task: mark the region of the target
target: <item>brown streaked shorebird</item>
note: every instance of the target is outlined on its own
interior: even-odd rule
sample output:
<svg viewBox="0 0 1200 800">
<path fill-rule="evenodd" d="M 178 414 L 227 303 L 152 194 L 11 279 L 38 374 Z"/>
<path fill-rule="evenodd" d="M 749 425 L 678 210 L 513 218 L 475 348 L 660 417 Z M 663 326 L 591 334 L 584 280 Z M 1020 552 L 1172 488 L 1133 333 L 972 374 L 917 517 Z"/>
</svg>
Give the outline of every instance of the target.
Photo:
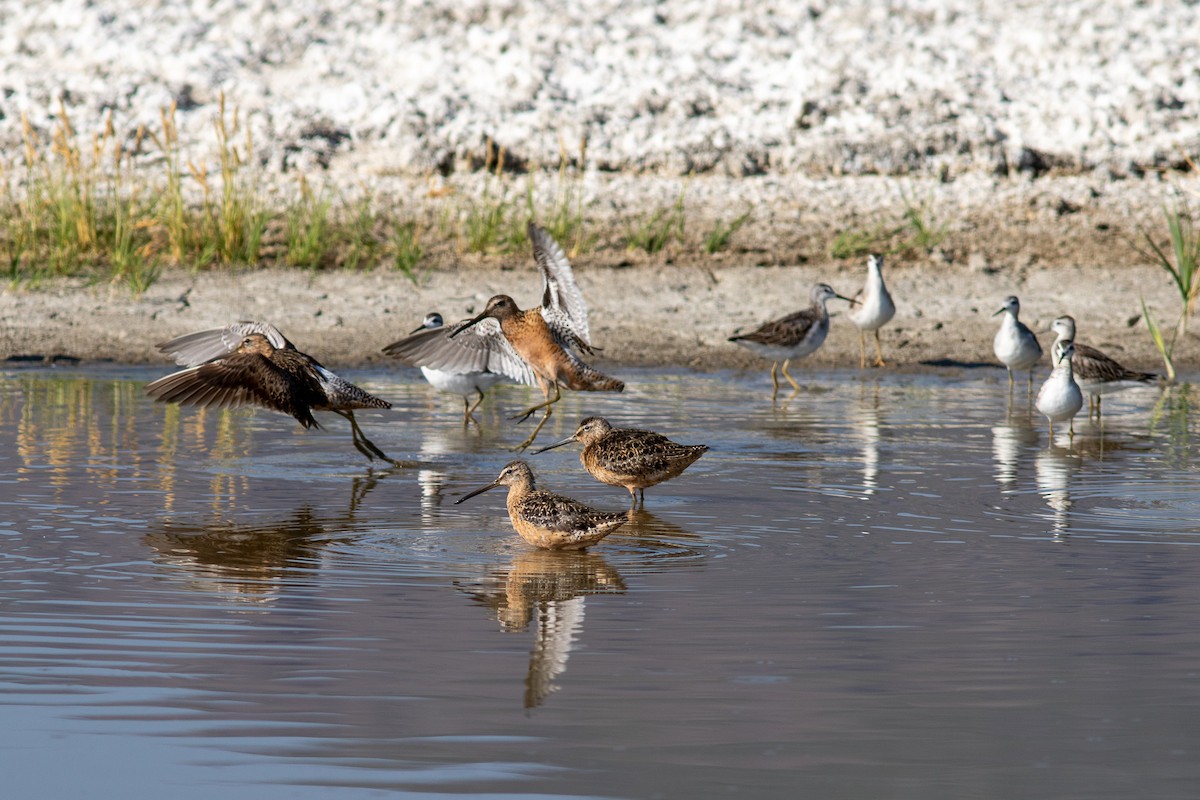
<svg viewBox="0 0 1200 800">
<path fill-rule="evenodd" d="M 800 387 L 787 370 L 790 360 L 804 357 L 814 352 L 823 344 L 829 329 L 829 317 L 825 302 L 834 298 L 845 300 L 854 305 L 854 301 L 837 293 L 828 284 L 818 283 L 810 291 L 810 307 L 766 323 L 749 333 L 732 336 L 729 340 L 773 361 L 771 373 L 774 397 L 778 390 L 777 369 L 782 361 L 782 373 L 797 392 Z"/>
<path fill-rule="evenodd" d="M 604 417 L 594 416 L 583 420 L 573 435 L 534 452 L 538 453 L 579 441 L 584 446 L 579 457 L 585 469 L 595 478 L 605 484 L 627 488 L 631 496 L 632 510 L 644 506 L 644 489 L 678 476 L 709 449 L 707 445 L 684 445 L 676 443 L 660 434 L 646 430 L 615 428 Z"/>
<path fill-rule="evenodd" d="M 455 502 L 459 504 L 482 493 L 502 485 L 508 487 L 507 508 L 513 528 L 526 542 L 540 548 L 555 550 L 572 550 L 583 549 L 595 544 L 627 522 L 629 517 L 623 512 L 607 512 L 594 509 L 570 498 L 536 488 L 534 474 L 526 461 L 516 460 L 506 465 L 493 482 L 468 493 Z"/>
<path fill-rule="evenodd" d="M 395 463 L 365 436 L 353 415 L 353 408 L 390 408 L 392 404 L 368 393 L 331 372 L 310 356 L 301 352 L 272 325 L 259 322 L 240 322 L 226 327 L 190 333 L 155 346 L 188 368 L 154 381 L 145 387 L 146 393 L 158 401 L 209 407 L 234 407 L 249 403 L 291 415 L 305 428 L 320 428 L 311 411 L 331 411 L 345 417 L 351 424 L 354 446 L 366 456 Z"/>
<path fill-rule="evenodd" d="M 1140 372 L 1128 369 L 1098 349 L 1075 341 L 1072 362 L 1074 378 L 1082 391 L 1088 398 L 1090 419 L 1093 411 L 1098 419 L 1101 414 L 1101 400 L 1102 394 L 1150 384 L 1158 380 L 1157 374 Z M 1057 334 L 1056 345 L 1075 340 L 1076 322 L 1069 314 L 1055 318 L 1049 329 Z"/>
</svg>

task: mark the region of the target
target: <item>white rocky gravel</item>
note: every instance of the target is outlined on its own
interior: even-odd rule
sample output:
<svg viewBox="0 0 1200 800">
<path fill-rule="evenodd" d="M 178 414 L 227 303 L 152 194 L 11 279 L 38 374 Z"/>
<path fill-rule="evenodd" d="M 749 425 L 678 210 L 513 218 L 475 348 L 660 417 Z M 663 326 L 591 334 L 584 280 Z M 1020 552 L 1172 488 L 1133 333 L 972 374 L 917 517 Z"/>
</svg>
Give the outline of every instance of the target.
<svg viewBox="0 0 1200 800">
<path fill-rule="evenodd" d="M 492 138 L 530 165 L 556 165 L 562 138 L 571 152 L 586 137 L 590 161 L 600 169 L 668 174 L 893 174 L 1026 167 L 1127 172 L 1174 163 L 1200 148 L 1200 2 L 1134 0 L 1002 3 L 972 0 L 762 2 L 725 0 L 519 2 L 515 0 L 430 0 L 426 2 L 215 0 L 0 0 L 0 149 L 18 154 L 23 114 L 40 134 L 49 133 L 62 100 L 80 131 L 97 130 L 110 109 L 121 131 L 156 125 L 161 109 L 175 100 L 185 143 L 210 142 L 216 102 L 222 91 L 253 128 L 259 155 L 270 167 L 312 169 L 329 163 L 357 174 L 449 170 Z"/>
</svg>

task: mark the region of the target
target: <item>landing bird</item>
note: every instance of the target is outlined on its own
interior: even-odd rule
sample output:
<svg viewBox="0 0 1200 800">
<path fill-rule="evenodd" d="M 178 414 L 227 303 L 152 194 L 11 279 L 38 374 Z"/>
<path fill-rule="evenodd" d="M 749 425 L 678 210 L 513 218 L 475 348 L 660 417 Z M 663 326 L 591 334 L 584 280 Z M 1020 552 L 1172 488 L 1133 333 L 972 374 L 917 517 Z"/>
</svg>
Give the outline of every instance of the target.
<svg viewBox="0 0 1200 800">
<path fill-rule="evenodd" d="M 866 331 L 873 331 L 877 354 L 875 365 L 881 367 L 886 365 L 881 351 L 880 329 L 894 317 L 895 306 L 882 277 L 883 255 L 871 254 L 867 258 L 868 272 L 864 288 L 855 298 L 860 304 L 860 308 L 850 313 L 850 318 L 860 332 L 860 369 L 865 368 L 866 358 Z"/>
<path fill-rule="evenodd" d="M 517 449 L 524 449 L 532 443 L 552 413 L 552 405 L 561 398 L 560 385 L 573 390 L 592 391 L 623 391 L 625 383 L 604 375 L 584 363 L 572 350 L 577 349 L 586 354 L 594 354 L 594 349 L 569 326 L 546 314 L 545 306 L 537 309 L 521 310 L 508 295 L 498 295 L 491 298 L 481 314 L 461 325 L 451 334 L 451 338 L 458 337 L 487 318 L 499 322 L 500 334 L 533 372 L 545 398 L 544 402 L 533 406 L 512 418 L 523 421 L 541 408 L 546 411 L 532 433 Z"/>
<path fill-rule="evenodd" d="M 390 345 L 387 350 L 411 363 L 437 369 L 462 370 L 464 366 L 498 372 L 519 383 L 540 386 L 546 401 L 512 417 L 523 421 L 540 408 L 546 412 L 532 434 L 516 449 L 524 449 L 534 440 L 551 414 L 551 405 L 560 398 L 559 385 L 578 390 L 599 391 L 623 391 L 624 383 L 604 376 L 581 361 L 575 350 L 589 355 L 595 351 L 590 346 L 586 305 L 574 280 L 571 266 L 561 248 L 548 233 L 530 222 L 528 232 L 543 280 L 542 302 L 539 308 L 522 311 L 508 295 L 493 296 L 481 314 L 458 324 L 443 336 L 417 334 L 415 343 Z"/>
<path fill-rule="evenodd" d="M 364 435 L 353 414 L 353 408 L 390 408 L 391 404 L 368 393 L 331 372 L 310 356 L 301 352 L 273 326 L 267 323 L 244 321 L 226 327 L 195 332 L 155 345 L 158 349 L 188 368 L 156 380 L 145 387 L 146 393 L 158 401 L 209 407 L 236 407 L 245 404 L 256 405 L 291 415 L 305 428 L 320 428 L 311 411 L 333 411 L 350 421 L 355 448 L 370 459 L 379 458 L 396 464 Z"/>
<path fill-rule="evenodd" d="M 420 368 L 425 379 L 437 389 L 463 396 L 464 424 L 472 419 L 473 413 L 485 397 L 485 391 L 498 383 L 512 381 L 499 362 L 503 358 L 517 359 L 514 352 L 491 346 L 478 328 L 474 329 L 476 336 L 464 338 L 465 347 L 456 343 L 449 348 L 443 347 L 452 330 L 445 327 L 440 313 L 432 312 L 425 316 L 422 326 L 411 332 L 409 336 L 383 348 L 383 352 Z M 441 358 L 444 367 L 436 368 L 421 364 L 429 354 L 444 350 L 451 357 L 458 357 L 453 364 Z M 521 365 L 513 363 L 507 371 L 519 370 Z M 474 404 L 469 403 L 472 395 L 477 395 Z"/>
<path fill-rule="evenodd" d="M 1128 369 L 1098 349 L 1075 341 L 1076 323 L 1072 316 L 1064 315 L 1055 319 L 1049 329 L 1057 334 L 1056 345 L 1069 340 L 1075 342 L 1072 363 L 1075 378 L 1081 389 L 1088 397 L 1090 417 L 1093 406 L 1098 419 L 1101 412 L 1101 396 L 1106 393 L 1142 386 L 1155 382 L 1158 378 L 1157 374 L 1138 372 Z"/>
<path fill-rule="evenodd" d="M 771 375 L 773 384 L 773 397 L 777 394 L 778 386 L 776 371 L 782 360 L 782 373 L 796 391 L 800 388 L 787 369 L 790 360 L 804 357 L 814 352 L 823 344 L 829 329 L 829 316 L 825 303 L 830 299 L 836 298 L 848 301 L 853 305 L 855 301 L 838 294 L 828 284 L 818 283 L 810 291 L 810 307 L 767 323 L 749 333 L 732 336 L 729 340 L 749 349 L 759 355 L 773 360 Z"/>
<path fill-rule="evenodd" d="M 1033 332 L 1018 320 L 1020 305 L 1017 296 L 1009 296 L 1002 307 L 991 316 L 1005 315 L 1001 322 L 1001 326 L 994 338 L 993 345 L 995 355 L 1006 366 L 1008 373 L 1010 394 L 1014 383 L 1013 372 L 1020 370 L 1029 370 L 1029 390 L 1032 391 L 1032 376 L 1033 368 L 1042 356 L 1042 349 Z"/>
<path fill-rule="evenodd" d="M 1081 389 L 1074 379 L 1072 367 L 1072 359 L 1075 349 L 1074 343 L 1068 340 L 1054 344 L 1052 351 L 1055 366 L 1050 376 L 1039 390 L 1035 405 L 1038 411 L 1048 418 L 1051 438 L 1053 438 L 1055 422 L 1070 421 L 1070 435 L 1073 439 L 1073 418 L 1082 407 L 1083 401 Z"/>
<path fill-rule="evenodd" d="M 507 508 L 513 528 L 526 542 L 540 548 L 558 550 L 580 550 L 595 544 L 628 521 L 628 515 L 622 512 L 605 512 L 594 509 L 570 498 L 536 488 L 533 472 L 525 461 L 517 460 L 507 464 L 493 482 L 468 493 L 455 502 L 459 504 L 477 495 L 502 485 L 508 487 Z"/>
<path fill-rule="evenodd" d="M 585 469 L 595 478 L 605 484 L 624 487 L 629 491 L 633 510 L 644 505 L 644 489 L 678 476 L 709 449 L 707 445 L 684 445 L 673 442 L 661 434 L 644 430 L 615 428 L 603 417 L 593 416 L 583 420 L 573 435 L 534 452 L 539 453 L 575 442 L 584 444 L 580 457 Z"/>
</svg>

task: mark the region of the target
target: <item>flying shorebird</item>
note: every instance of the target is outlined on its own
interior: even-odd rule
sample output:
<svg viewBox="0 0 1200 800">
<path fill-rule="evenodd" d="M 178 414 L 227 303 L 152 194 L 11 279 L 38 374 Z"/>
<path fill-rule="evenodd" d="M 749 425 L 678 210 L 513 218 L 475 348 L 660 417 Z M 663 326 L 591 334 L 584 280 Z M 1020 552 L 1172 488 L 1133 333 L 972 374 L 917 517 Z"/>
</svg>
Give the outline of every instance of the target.
<svg viewBox="0 0 1200 800">
<path fill-rule="evenodd" d="M 463 395 L 464 424 L 473 418 L 473 413 L 485 397 L 485 391 L 498 383 L 512 380 L 507 373 L 522 369 L 520 364 L 512 363 L 507 370 L 500 366 L 500 359 L 517 360 L 516 354 L 509 349 L 492 347 L 480 335 L 482 331 L 475 327 L 476 339 L 464 339 L 468 347 L 456 346 L 446 352 L 459 356 L 459 361 L 454 364 L 444 364 L 441 369 L 420 364 L 420 370 L 427 381 L 439 390 Z M 416 365 L 425 360 L 422 354 L 439 351 L 452 330 L 444 326 L 442 316 L 435 311 L 426 315 L 422 325 L 404 338 L 382 349 L 384 353 L 400 358 L 409 364 Z M 478 395 L 473 405 L 470 401 L 471 395 Z M 525 382 L 534 382 L 531 376 Z"/>
<path fill-rule="evenodd" d="M 875 365 L 881 367 L 886 365 L 881 348 L 880 329 L 893 318 L 896 308 L 882 277 L 883 255 L 873 254 L 867 257 L 868 273 L 864 289 L 854 298 L 860 302 L 860 308 L 849 313 L 850 318 L 860 332 L 860 369 L 865 368 L 866 358 L 866 331 L 873 331 L 877 354 Z"/>
<path fill-rule="evenodd" d="M 350 421 L 354 446 L 369 459 L 377 458 L 395 463 L 365 436 L 354 417 L 353 410 L 363 408 L 390 408 L 391 404 L 370 394 L 331 372 L 310 356 L 301 352 L 274 326 L 261 322 L 243 321 L 225 327 L 190 333 L 156 345 L 158 349 L 188 368 L 154 381 L 145 387 L 146 393 L 158 401 L 209 407 L 233 407 L 250 404 L 292 415 L 306 428 L 320 428 L 311 411 L 333 411 Z"/>
<path fill-rule="evenodd" d="M 1042 349 L 1035 335 L 1018 319 L 1020 304 L 1017 296 L 1009 296 L 1002 307 L 991 316 L 1004 315 L 1001 326 L 994 338 L 993 345 L 995 355 L 1005 365 L 1008 372 L 1010 395 L 1014 384 L 1013 372 L 1019 370 L 1029 370 L 1029 391 L 1032 392 L 1032 378 L 1033 368 L 1042 357 Z"/>
<path fill-rule="evenodd" d="M 856 302 L 839 294 L 826 284 L 818 283 L 811 290 L 809 307 L 784 317 L 765 323 L 752 332 L 731 336 L 729 340 L 749 349 L 759 355 L 774 360 L 771 373 L 774 397 L 778 390 L 776 371 L 782 361 L 782 373 L 797 392 L 800 388 L 787 369 L 790 360 L 804 357 L 814 352 L 823 344 L 829 329 L 829 317 L 825 302 L 834 298 L 846 300 L 852 304 Z"/>
<path fill-rule="evenodd" d="M 455 502 L 459 504 L 477 495 L 502 485 L 508 487 L 507 508 L 512 525 L 523 540 L 539 548 L 558 550 L 579 550 L 595 544 L 628 521 L 627 513 L 599 511 L 570 498 L 536 488 L 533 472 L 525 461 L 518 460 L 508 463 L 493 482 L 468 493 Z"/>
<path fill-rule="evenodd" d="M 644 507 L 644 489 L 678 476 L 709 449 L 707 445 L 683 445 L 672 441 L 663 435 L 646 430 L 615 428 L 604 417 L 594 416 L 583 420 L 573 435 L 534 452 L 539 453 L 575 442 L 584 444 L 580 455 L 581 463 L 594 478 L 605 484 L 624 487 L 630 492 L 632 508 Z"/>
<path fill-rule="evenodd" d="M 541 385 L 535 371 L 505 338 L 498 320 L 486 319 L 467 329 L 467 319 L 449 328 L 416 331 L 411 335 L 384 348 L 384 352 L 412 365 L 431 370 L 457 374 L 491 372 L 525 385 Z M 542 280 L 542 315 L 558 327 L 567 329 L 585 343 L 589 340 L 587 307 L 573 276 L 572 267 L 563 250 L 547 232 L 530 222 L 527 229 Z M 463 330 L 470 330 L 471 336 L 459 335 Z"/>
<path fill-rule="evenodd" d="M 1057 344 L 1070 340 L 1075 342 L 1072 361 L 1074 376 L 1081 389 L 1088 397 L 1090 417 L 1094 406 L 1096 418 L 1101 416 L 1101 398 L 1104 393 L 1113 392 L 1148 384 L 1157 380 L 1157 374 L 1139 372 L 1128 369 L 1098 349 L 1075 341 L 1076 324 L 1073 317 L 1065 315 L 1054 319 L 1050 329 L 1057 334 Z"/>
<path fill-rule="evenodd" d="M 1036 399 L 1036 409 L 1049 420 L 1050 435 L 1053 440 L 1055 422 L 1069 421 L 1069 435 L 1073 438 L 1073 419 L 1083 405 L 1082 392 L 1073 375 L 1072 358 L 1076 348 L 1071 340 L 1059 341 L 1051 348 L 1055 366 L 1050 376 L 1041 387 Z"/>
</svg>

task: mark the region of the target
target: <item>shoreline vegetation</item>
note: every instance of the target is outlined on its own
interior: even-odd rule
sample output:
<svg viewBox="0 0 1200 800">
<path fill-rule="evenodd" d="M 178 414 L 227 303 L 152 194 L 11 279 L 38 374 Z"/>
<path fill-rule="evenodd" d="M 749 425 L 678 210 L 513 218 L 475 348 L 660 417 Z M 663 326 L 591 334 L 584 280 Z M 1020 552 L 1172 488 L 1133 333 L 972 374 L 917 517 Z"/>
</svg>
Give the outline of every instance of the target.
<svg viewBox="0 0 1200 800">
<path fill-rule="evenodd" d="M 272 174 L 257 163 L 249 128 L 222 96 L 213 117 L 216 151 L 199 153 L 180 144 L 173 107 L 165 109 L 155 130 L 123 131 L 110 115 L 102 131 L 76 131 L 64 105 L 52 135 L 40 138 L 26 121 L 23 152 L 3 164 L 0 174 L 0 263 L 7 296 L 106 291 L 109 301 L 139 305 L 156 284 L 200 281 L 254 271 L 302 275 L 310 286 L 318 276 L 381 276 L 428 298 L 435 273 L 504 271 L 529 261 L 526 222 L 535 221 L 551 232 L 575 264 L 608 269 L 621 282 L 624 270 L 690 269 L 714 282 L 733 268 L 786 268 L 846 275 L 844 289 L 853 293 L 861 283 L 861 263 L 868 253 L 884 253 L 891 268 L 925 272 L 930 292 L 944 293 L 954 275 L 1008 276 L 1015 291 L 1041 271 L 1072 270 L 1149 270 L 1157 278 L 1138 279 L 1133 297 L 1122 291 L 1122 315 L 1131 303 L 1148 328 L 1137 335 L 1154 346 L 1169 375 L 1195 359 L 1183 344 L 1200 291 L 1200 241 L 1193 209 L 1200 207 L 1200 172 L 1189 156 L 1180 167 L 1121 179 L 1110 175 L 1030 172 L 883 176 L 768 176 L 752 178 L 606 174 L 588 164 L 586 140 L 572 148 L 560 140 L 557 171 L 528 171 L 490 143 L 448 175 Z M 9 327 L 9 357 L 28 340 Z M 721 356 L 714 365 L 746 365 L 745 359 Z M 1176 292 L 1176 302 L 1164 301 L 1156 283 Z M 441 297 L 463 296 L 450 282 Z M 787 290 L 801 298 L 808 286 Z M 1102 291 L 1103 278 L 1085 291 Z"/>
</svg>

